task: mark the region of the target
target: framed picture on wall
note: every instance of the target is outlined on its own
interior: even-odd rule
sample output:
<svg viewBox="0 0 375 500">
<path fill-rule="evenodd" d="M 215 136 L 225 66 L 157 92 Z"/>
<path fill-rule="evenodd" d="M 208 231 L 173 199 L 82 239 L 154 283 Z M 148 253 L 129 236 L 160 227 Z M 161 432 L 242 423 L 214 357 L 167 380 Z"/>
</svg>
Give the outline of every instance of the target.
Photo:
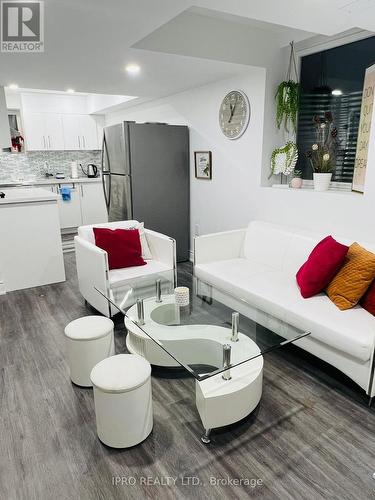
<svg viewBox="0 0 375 500">
<path fill-rule="evenodd" d="M 211 151 L 194 151 L 195 167 L 195 176 L 197 179 L 201 179 L 212 180 L 212 155 Z"/>
</svg>

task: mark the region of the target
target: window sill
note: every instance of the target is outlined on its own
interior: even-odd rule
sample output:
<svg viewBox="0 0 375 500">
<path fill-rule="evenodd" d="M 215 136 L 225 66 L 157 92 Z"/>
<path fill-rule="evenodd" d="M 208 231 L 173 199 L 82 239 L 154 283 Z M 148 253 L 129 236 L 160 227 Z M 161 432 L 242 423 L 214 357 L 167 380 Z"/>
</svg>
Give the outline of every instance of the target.
<svg viewBox="0 0 375 500">
<path fill-rule="evenodd" d="M 312 184 L 310 185 L 308 184 L 304 185 L 300 188 L 293 188 L 286 184 L 274 184 L 269 188 L 273 189 L 302 192 L 308 192 L 320 194 L 334 194 L 345 195 L 356 196 L 361 195 L 361 193 L 353 192 L 351 189 L 351 185 L 343 187 L 338 188 L 337 186 L 331 186 L 328 190 L 324 191 L 315 191 Z"/>
</svg>

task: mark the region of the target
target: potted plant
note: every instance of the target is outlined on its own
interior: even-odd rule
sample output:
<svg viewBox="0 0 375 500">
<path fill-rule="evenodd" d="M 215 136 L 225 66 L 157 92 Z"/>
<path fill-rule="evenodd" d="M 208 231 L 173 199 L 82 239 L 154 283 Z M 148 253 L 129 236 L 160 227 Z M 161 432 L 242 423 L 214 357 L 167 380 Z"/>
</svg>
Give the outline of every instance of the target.
<svg viewBox="0 0 375 500">
<path fill-rule="evenodd" d="M 279 84 L 276 95 L 276 123 L 279 130 L 282 124 L 284 124 L 285 131 L 290 132 L 290 125 L 291 123 L 293 133 L 296 131 L 297 121 L 297 116 L 299 104 L 299 83 L 292 80 L 284 81 Z"/>
<path fill-rule="evenodd" d="M 276 100 L 276 124 L 279 130 L 282 125 L 283 125 L 286 132 L 289 133 L 291 132 L 295 134 L 297 126 L 297 117 L 299 105 L 300 87 L 295 59 L 294 42 L 290 42 L 290 55 L 288 68 L 285 80 L 280 83 L 277 89 L 275 98 Z M 294 72 L 294 78 L 293 75 L 293 70 Z"/>
<path fill-rule="evenodd" d="M 273 175 L 281 174 L 281 185 L 282 183 L 282 175 L 289 176 L 294 170 L 298 157 L 298 151 L 296 143 L 292 141 L 288 141 L 284 146 L 280 148 L 276 148 L 272 153 L 271 158 L 271 169 L 269 178 Z"/>
<path fill-rule="evenodd" d="M 317 116 L 315 116 L 313 120 L 315 129 L 316 141 L 306 153 L 306 155 L 310 163 L 313 172 L 314 188 L 317 191 L 325 191 L 329 189 L 329 187 L 335 166 L 337 146 L 337 129 L 333 122 L 333 117 L 331 112 L 326 112 L 323 119 Z"/>
<path fill-rule="evenodd" d="M 290 186 L 291 188 L 298 189 L 302 187 L 302 182 L 303 184 L 302 177 L 302 171 L 300 170 L 294 170 L 292 180 L 291 178 Z"/>
</svg>

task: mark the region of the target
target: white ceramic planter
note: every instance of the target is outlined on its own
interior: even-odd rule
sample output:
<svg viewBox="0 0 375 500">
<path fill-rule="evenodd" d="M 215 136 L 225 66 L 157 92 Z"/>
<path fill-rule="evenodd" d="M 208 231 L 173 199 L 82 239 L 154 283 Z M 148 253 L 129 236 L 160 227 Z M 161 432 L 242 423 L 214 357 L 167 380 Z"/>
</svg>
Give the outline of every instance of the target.
<svg viewBox="0 0 375 500">
<path fill-rule="evenodd" d="M 315 173 L 313 174 L 314 186 L 314 190 L 319 191 L 325 191 L 329 189 L 330 184 L 332 176 L 332 173 Z"/>
</svg>

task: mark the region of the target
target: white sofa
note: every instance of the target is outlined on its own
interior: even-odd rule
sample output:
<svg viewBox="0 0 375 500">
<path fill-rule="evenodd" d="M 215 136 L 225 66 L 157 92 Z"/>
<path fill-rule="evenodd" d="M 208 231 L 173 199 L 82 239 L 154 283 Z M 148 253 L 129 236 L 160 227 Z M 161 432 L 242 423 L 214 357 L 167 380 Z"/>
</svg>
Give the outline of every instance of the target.
<svg viewBox="0 0 375 500">
<path fill-rule="evenodd" d="M 234 309 L 280 334 L 282 321 L 306 331 L 310 331 L 311 335 L 295 342 L 299 346 L 339 369 L 357 383 L 371 399 L 375 393 L 375 388 L 373 383 L 375 331 L 375 317 L 359 306 L 341 312 L 324 293 L 303 300 L 296 282 L 295 274 L 305 261 L 313 248 L 327 233 L 314 233 L 296 228 L 280 226 L 260 221 L 252 221 L 246 229 L 236 230 L 197 237 L 194 244 L 194 265 L 196 280 L 204 282 L 218 289 L 216 298 Z M 375 252 L 375 243 L 358 242 L 368 249 Z M 339 241 L 349 245 L 353 240 L 332 234 Z M 268 315 L 272 315 L 277 320 L 271 320 Z"/>
<path fill-rule="evenodd" d="M 141 223 L 137 221 L 120 221 L 107 223 L 83 226 L 78 228 L 78 234 L 75 238 L 75 245 L 76 261 L 79 289 L 86 301 L 105 316 L 110 317 L 120 311 L 109 303 L 106 298 L 97 291 L 95 287 L 111 298 L 116 304 L 120 303 L 126 292 L 131 291 L 134 286 L 139 287 L 141 282 L 147 295 L 147 288 L 152 287 L 153 291 L 156 279 L 161 278 L 174 287 L 176 279 L 176 243 L 174 239 L 151 230 L 144 229 L 144 233 L 148 246 L 148 255 L 144 256 L 147 265 L 109 270 L 107 252 L 96 246 L 92 227 L 101 227 L 113 229 L 124 229 L 136 227 Z M 128 308 L 135 301 L 129 293 L 129 300 L 121 305 Z M 142 242 L 142 251 L 144 247 Z"/>
</svg>

